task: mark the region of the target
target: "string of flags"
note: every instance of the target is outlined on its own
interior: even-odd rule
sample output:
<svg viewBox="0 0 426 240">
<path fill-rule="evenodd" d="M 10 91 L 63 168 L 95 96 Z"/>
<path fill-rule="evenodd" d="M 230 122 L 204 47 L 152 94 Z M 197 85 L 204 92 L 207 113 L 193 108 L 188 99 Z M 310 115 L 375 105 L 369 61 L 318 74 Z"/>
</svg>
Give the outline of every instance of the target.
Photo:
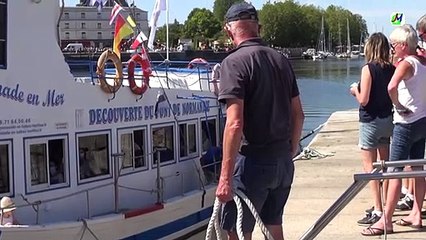
<svg viewBox="0 0 426 240">
<path fill-rule="evenodd" d="M 120 46 L 123 39 L 134 33 L 134 28 L 137 26 L 131 15 L 128 15 L 126 19 L 122 16 L 120 12 L 121 12 L 125 9 L 116 2 L 114 2 L 114 5 L 111 11 L 109 24 L 112 25 L 115 21 L 115 27 L 113 43 L 113 52 L 116 53 L 119 58 L 121 58 Z M 138 46 L 145 41 L 149 40 L 144 33 L 141 31 L 136 37 L 132 45 L 131 44 L 131 49 L 137 49 Z M 103 7 L 108 0 L 90 0 L 90 4 L 97 7 L 101 13 Z"/>
</svg>

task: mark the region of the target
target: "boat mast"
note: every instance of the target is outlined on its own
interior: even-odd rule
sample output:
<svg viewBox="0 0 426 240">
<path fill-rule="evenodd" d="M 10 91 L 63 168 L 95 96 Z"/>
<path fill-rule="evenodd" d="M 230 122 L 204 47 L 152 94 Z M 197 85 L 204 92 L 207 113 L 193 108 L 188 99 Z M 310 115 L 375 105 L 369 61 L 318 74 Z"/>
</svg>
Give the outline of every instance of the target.
<svg viewBox="0 0 426 240">
<path fill-rule="evenodd" d="M 341 54 L 343 51 L 342 46 L 341 31 L 340 22 L 338 22 L 338 41 L 340 52 Z"/>
<path fill-rule="evenodd" d="M 350 36 L 349 21 L 347 17 L 347 53 L 350 54 L 351 52 L 351 47 Z"/>
<path fill-rule="evenodd" d="M 169 0 L 166 0 L 166 59 L 168 62 L 169 58 Z"/>
<path fill-rule="evenodd" d="M 325 38 L 324 25 L 324 18 L 322 15 L 321 25 L 321 29 L 319 38 L 318 47 L 318 51 L 322 51 L 324 52 L 326 48 Z"/>
</svg>

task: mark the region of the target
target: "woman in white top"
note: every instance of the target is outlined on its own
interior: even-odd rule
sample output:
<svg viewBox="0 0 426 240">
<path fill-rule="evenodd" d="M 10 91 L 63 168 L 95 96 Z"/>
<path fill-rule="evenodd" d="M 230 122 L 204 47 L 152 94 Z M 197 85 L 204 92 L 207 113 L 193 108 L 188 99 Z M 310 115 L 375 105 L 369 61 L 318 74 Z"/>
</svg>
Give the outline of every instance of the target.
<svg viewBox="0 0 426 240">
<path fill-rule="evenodd" d="M 395 109 L 394 114 L 394 127 L 391 146 L 390 161 L 413 159 L 423 159 L 425 150 L 426 126 L 426 59 L 416 56 L 416 49 L 418 41 L 417 33 L 411 25 L 407 24 L 396 28 L 391 34 L 390 37 L 391 46 L 395 53 L 396 57 L 403 59 L 399 63 L 391 80 L 388 86 L 388 91 Z M 401 183 L 401 179 L 390 179 L 389 184 L 384 213 L 379 221 L 361 232 L 365 236 L 383 235 L 385 228 L 388 234 L 393 232 L 392 217 L 399 198 Z M 396 224 L 402 226 L 408 226 L 412 228 L 422 228 L 421 208 L 423 202 L 425 178 L 416 178 L 414 185 L 414 194 L 415 196 L 413 208 L 409 215 L 397 221 Z M 389 168 L 388 171 L 402 171 L 402 168 Z"/>
</svg>

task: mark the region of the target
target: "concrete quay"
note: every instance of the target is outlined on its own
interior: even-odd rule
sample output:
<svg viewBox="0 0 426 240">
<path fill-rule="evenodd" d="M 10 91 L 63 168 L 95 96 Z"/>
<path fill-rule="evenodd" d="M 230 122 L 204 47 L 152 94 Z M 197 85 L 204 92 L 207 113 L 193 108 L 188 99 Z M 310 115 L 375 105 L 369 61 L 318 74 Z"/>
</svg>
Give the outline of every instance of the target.
<svg viewBox="0 0 426 240">
<path fill-rule="evenodd" d="M 353 182 L 353 174 L 363 172 L 358 145 L 358 111 L 352 110 L 350 111 L 340 111 L 332 114 L 325 125 L 311 142 L 309 148 L 317 151 L 322 154 L 331 155 L 324 158 L 314 158 L 307 160 L 299 160 L 295 162 L 295 177 L 291 194 L 285 209 L 283 226 L 286 240 L 298 240 Z M 423 221 L 424 228 L 419 230 L 408 227 L 402 227 L 394 225 L 394 233 L 383 236 L 364 237 L 359 232 L 365 227 L 357 225 L 357 221 L 364 216 L 364 210 L 372 206 L 372 199 L 368 185 L 314 238 L 324 240 L 382 239 L 426 239 L 426 221 Z M 265 239 L 257 226 L 252 239 Z M 408 214 L 408 211 L 397 212 L 394 216 L 394 221 Z"/>
</svg>

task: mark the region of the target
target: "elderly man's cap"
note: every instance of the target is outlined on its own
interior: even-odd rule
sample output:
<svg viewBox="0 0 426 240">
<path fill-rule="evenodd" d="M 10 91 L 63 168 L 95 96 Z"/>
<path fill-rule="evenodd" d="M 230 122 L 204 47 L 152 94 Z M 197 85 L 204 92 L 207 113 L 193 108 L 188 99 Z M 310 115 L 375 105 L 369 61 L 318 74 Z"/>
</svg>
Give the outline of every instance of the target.
<svg viewBox="0 0 426 240">
<path fill-rule="evenodd" d="M 254 20 L 258 20 L 258 17 L 257 12 L 254 6 L 246 2 L 240 2 L 234 4 L 230 7 L 225 15 L 225 21 L 228 22 L 236 21 L 241 20 L 250 20 L 248 19 Z"/>
</svg>

